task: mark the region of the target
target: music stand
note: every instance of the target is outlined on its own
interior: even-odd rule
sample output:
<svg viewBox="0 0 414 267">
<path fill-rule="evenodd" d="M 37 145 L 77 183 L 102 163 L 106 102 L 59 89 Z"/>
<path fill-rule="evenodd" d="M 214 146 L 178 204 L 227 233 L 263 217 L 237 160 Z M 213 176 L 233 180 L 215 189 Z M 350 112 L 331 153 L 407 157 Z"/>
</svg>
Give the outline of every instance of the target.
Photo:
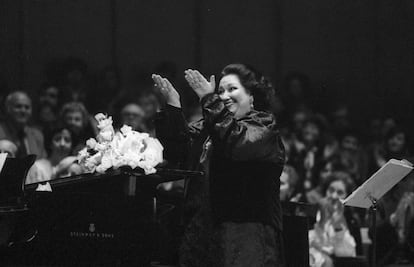
<svg viewBox="0 0 414 267">
<path fill-rule="evenodd" d="M 376 218 L 377 204 L 379 199 L 413 170 L 412 164 L 407 161 L 402 161 L 394 159 L 391 159 L 360 186 L 350 195 L 344 200 L 341 202 L 346 206 L 356 207 L 369 209 L 372 214 L 372 222 L 371 226 L 373 230 L 373 238 L 372 243 L 373 251 L 371 255 L 371 266 L 376 267 Z"/>
</svg>

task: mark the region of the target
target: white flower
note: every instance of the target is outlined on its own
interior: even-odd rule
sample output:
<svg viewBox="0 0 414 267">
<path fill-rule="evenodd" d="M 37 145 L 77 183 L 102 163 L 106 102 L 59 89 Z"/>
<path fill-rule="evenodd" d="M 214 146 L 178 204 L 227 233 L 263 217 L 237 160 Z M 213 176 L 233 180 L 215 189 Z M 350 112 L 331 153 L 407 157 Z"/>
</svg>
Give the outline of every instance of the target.
<svg viewBox="0 0 414 267">
<path fill-rule="evenodd" d="M 162 162 L 163 158 L 163 147 L 160 142 L 156 139 L 151 137 L 149 137 L 144 140 L 144 143 L 146 147 L 146 148 L 143 153 L 145 159 L 147 159 L 147 158 L 152 160 L 158 164 Z"/>
<path fill-rule="evenodd" d="M 112 117 L 108 117 L 102 113 L 98 113 L 95 117 L 95 118 L 98 122 L 97 128 L 101 131 L 100 132 L 97 137 L 99 143 L 100 142 L 110 142 L 112 139 L 114 135 L 114 129 L 112 125 L 113 121 L 112 122 Z"/>
<path fill-rule="evenodd" d="M 97 143 L 95 147 L 95 150 L 98 151 L 103 151 L 107 149 L 108 145 L 109 144 L 101 143 Z"/>
<path fill-rule="evenodd" d="M 143 168 L 146 174 L 154 173 L 156 171 L 155 167 L 162 162 L 163 158 L 162 156 L 163 148 L 161 144 L 158 140 L 154 138 L 149 137 L 144 140 L 144 143 L 146 147 L 144 151 L 142 153 L 143 160 L 139 162 L 139 167 Z"/>
<path fill-rule="evenodd" d="M 120 130 L 123 135 L 127 135 L 131 133 L 132 131 L 132 127 L 131 127 L 127 125 L 123 125 L 121 129 Z"/>
<path fill-rule="evenodd" d="M 78 160 L 81 165 L 86 171 L 93 172 L 103 173 L 111 168 L 116 169 L 122 166 L 129 166 L 132 168 L 140 167 L 148 174 L 156 172 L 155 168 L 163 159 L 163 147 L 157 139 L 152 138 L 146 133 L 141 133 L 132 130 L 130 126 L 124 125 L 116 135 L 112 125 L 112 118 L 100 113 L 95 116 L 98 123 L 99 135 L 98 133 L 96 140 L 92 138 L 86 142 L 87 147 L 81 150 L 78 155 Z M 95 154 L 88 153 L 93 150 Z"/>
<path fill-rule="evenodd" d="M 85 160 L 83 165 L 87 171 L 94 172 L 96 168 L 100 163 L 102 158 L 102 156 L 101 152 L 99 152 L 95 154 L 85 159 Z"/>
<path fill-rule="evenodd" d="M 107 116 L 105 114 L 101 113 L 97 113 L 95 116 L 95 118 L 98 122 L 107 118 Z"/>
<path fill-rule="evenodd" d="M 106 130 L 102 130 L 99 134 L 98 137 L 97 137 L 100 142 L 110 142 L 113 138 L 114 133 L 113 129 L 104 129 Z"/>
<path fill-rule="evenodd" d="M 103 173 L 107 170 L 112 167 L 111 153 L 105 153 L 101 159 L 100 164 L 96 167 L 96 171 L 99 173 Z"/>
<path fill-rule="evenodd" d="M 107 116 L 101 113 L 100 113 L 96 115 L 95 118 L 98 122 L 98 126 L 97 124 L 98 129 L 103 130 L 109 128 L 113 128 L 112 124 L 113 124 L 112 118 L 111 116 L 107 117 Z"/>
<path fill-rule="evenodd" d="M 95 149 L 96 144 L 97 146 L 97 141 L 93 138 L 89 138 L 86 142 L 86 146 L 90 149 Z"/>
<path fill-rule="evenodd" d="M 84 160 L 85 159 L 90 155 L 87 150 L 87 147 L 84 148 L 78 152 L 78 156 L 77 159 L 79 162 Z"/>
</svg>

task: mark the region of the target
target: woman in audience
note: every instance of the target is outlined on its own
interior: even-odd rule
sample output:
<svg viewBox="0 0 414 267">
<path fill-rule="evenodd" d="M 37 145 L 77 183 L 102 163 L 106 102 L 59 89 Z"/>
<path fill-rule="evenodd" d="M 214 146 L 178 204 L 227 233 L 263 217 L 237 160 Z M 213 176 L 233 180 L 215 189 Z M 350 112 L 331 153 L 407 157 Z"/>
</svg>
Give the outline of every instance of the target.
<svg viewBox="0 0 414 267">
<path fill-rule="evenodd" d="M 398 247 L 400 251 L 398 256 L 400 261 L 404 260 L 408 260 L 414 263 L 414 181 L 412 176 L 409 182 L 406 178 L 403 185 L 407 185 L 408 189 L 403 195 L 398 204 L 397 208 L 394 213 L 391 214 L 390 219 L 391 224 L 394 228 L 398 236 Z"/>
<path fill-rule="evenodd" d="M 57 178 L 79 174 L 81 170 L 77 166 L 76 160 L 77 160 L 76 156 L 72 156 L 73 143 L 72 134 L 69 128 L 65 127 L 57 127 L 50 132 L 46 139 L 46 149 L 49 155 L 47 159 L 37 160 L 29 172 L 28 178 L 26 183 L 31 183 L 49 180 Z"/>
<path fill-rule="evenodd" d="M 393 158 L 401 160 L 402 159 L 408 159 L 410 156 L 408 148 L 408 137 L 404 129 L 397 127 L 393 127 L 395 128 L 388 129 L 383 142 L 382 146 L 377 148 L 373 150 L 370 156 L 370 173 L 374 172 L 385 164 L 388 160 Z"/>
<path fill-rule="evenodd" d="M 72 165 L 76 164 L 76 155 L 72 155 L 73 147 L 73 135 L 69 128 L 61 126 L 54 129 L 49 135 L 48 141 L 46 143 L 46 148 L 49 154 L 48 159 L 53 167 L 52 178 L 57 178 L 72 175 L 74 174 L 69 172 L 70 168 L 75 169 Z"/>
<path fill-rule="evenodd" d="M 79 102 L 70 102 L 63 106 L 60 112 L 60 118 L 64 126 L 68 128 L 72 133 L 72 141 L 74 153 L 78 152 L 81 149 L 85 146 L 87 139 L 97 136 L 97 129 L 92 125 L 96 124 L 95 120 L 91 118 L 87 110 L 83 104 Z"/>
<path fill-rule="evenodd" d="M 357 220 L 350 212 L 345 210 L 343 204 L 339 201 L 344 198 L 352 191 L 353 185 L 352 181 L 342 176 L 333 175 L 329 178 L 324 187 L 325 197 L 319 202 L 319 209 L 314 229 L 309 232 L 310 256 L 310 260 L 311 266 L 318 267 L 328 267 L 333 266 L 333 257 L 356 257 L 357 243 L 360 239 L 358 233 L 359 229 Z M 358 236 L 355 240 L 353 234 Z"/>
<path fill-rule="evenodd" d="M 323 130 L 322 123 L 315 117 L 307 119 L 303 124 L 303 127 L 300 134 L 293 144 L 290 150 L 290 158 L 288 163 L 295 167 L 301 177 L 303 177 L 304 183 L 304 188 L 307 192 L 318 184 L 318 174 L 322 167 L 324 162 L 324 154 L 325 146 L 323 136 Z"/>
<path fill-rule="evenodd" d="M 340 135 L 339 140 L 339 147 L 336 155 L 338 162 L 342 167 L 345 171 L 351 174 L 355 184 L 359 185 L 363 183 L 368 177 L 367 164 L 367 156 L 365 152 L 361 149 L 361 140 L 358 133 L 355 131 L 348 129 L 343 131 Z"/>
<path fill-rule="evenodd" d="M 303 202 L 305 201 L 305 197 L 299 175 L 298 175 L 296 171 L 292 166 L 286 165 L 285 165 L 282 173 L 280 177 L 280 197 L 281 201 Z"/>
</svg>

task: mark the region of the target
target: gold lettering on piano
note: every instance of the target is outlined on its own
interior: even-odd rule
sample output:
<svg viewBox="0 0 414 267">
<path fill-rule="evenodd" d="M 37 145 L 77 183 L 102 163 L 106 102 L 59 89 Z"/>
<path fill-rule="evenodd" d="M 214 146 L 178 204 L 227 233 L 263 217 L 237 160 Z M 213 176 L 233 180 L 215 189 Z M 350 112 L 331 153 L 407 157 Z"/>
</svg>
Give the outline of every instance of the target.
<svg viewBox="0 0 414 267">
<path fill-rule="evenodd" d="M 111 239 L 115 238 L 115 235 L 111 233 L 98 233 L 92 232 L 94 233 L 86 232 L 71 232 L 69 233 L 70 237 L 77 238 L 94 238 L 107 239 Z"/>
</svg>

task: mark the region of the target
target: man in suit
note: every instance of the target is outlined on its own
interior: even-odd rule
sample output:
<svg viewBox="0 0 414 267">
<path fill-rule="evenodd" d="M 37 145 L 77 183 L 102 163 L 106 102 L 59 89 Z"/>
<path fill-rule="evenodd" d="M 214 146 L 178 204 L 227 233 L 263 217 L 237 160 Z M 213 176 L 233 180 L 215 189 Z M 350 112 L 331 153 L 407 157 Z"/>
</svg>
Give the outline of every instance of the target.
<svg viewBox="0 0 414 267">
<path fill-rule="evenodd" d="M 16 157 L 23 157 L 30 154 L 35 154 L 38 159 L 46 157 L 46 152 L 44 146 L 44 141 L 43 134 L 36 128 L 29 126 L 29 121 L 32 115 L 32 103 L 30 97 L 24 92 L 20 91 L 16 91 L 11 93 L 6 97 L 5 102 L 6 116 L 0 123 L 0 139 L 7 139 L 16 144 L 18 149 Z"/>
</svg>

